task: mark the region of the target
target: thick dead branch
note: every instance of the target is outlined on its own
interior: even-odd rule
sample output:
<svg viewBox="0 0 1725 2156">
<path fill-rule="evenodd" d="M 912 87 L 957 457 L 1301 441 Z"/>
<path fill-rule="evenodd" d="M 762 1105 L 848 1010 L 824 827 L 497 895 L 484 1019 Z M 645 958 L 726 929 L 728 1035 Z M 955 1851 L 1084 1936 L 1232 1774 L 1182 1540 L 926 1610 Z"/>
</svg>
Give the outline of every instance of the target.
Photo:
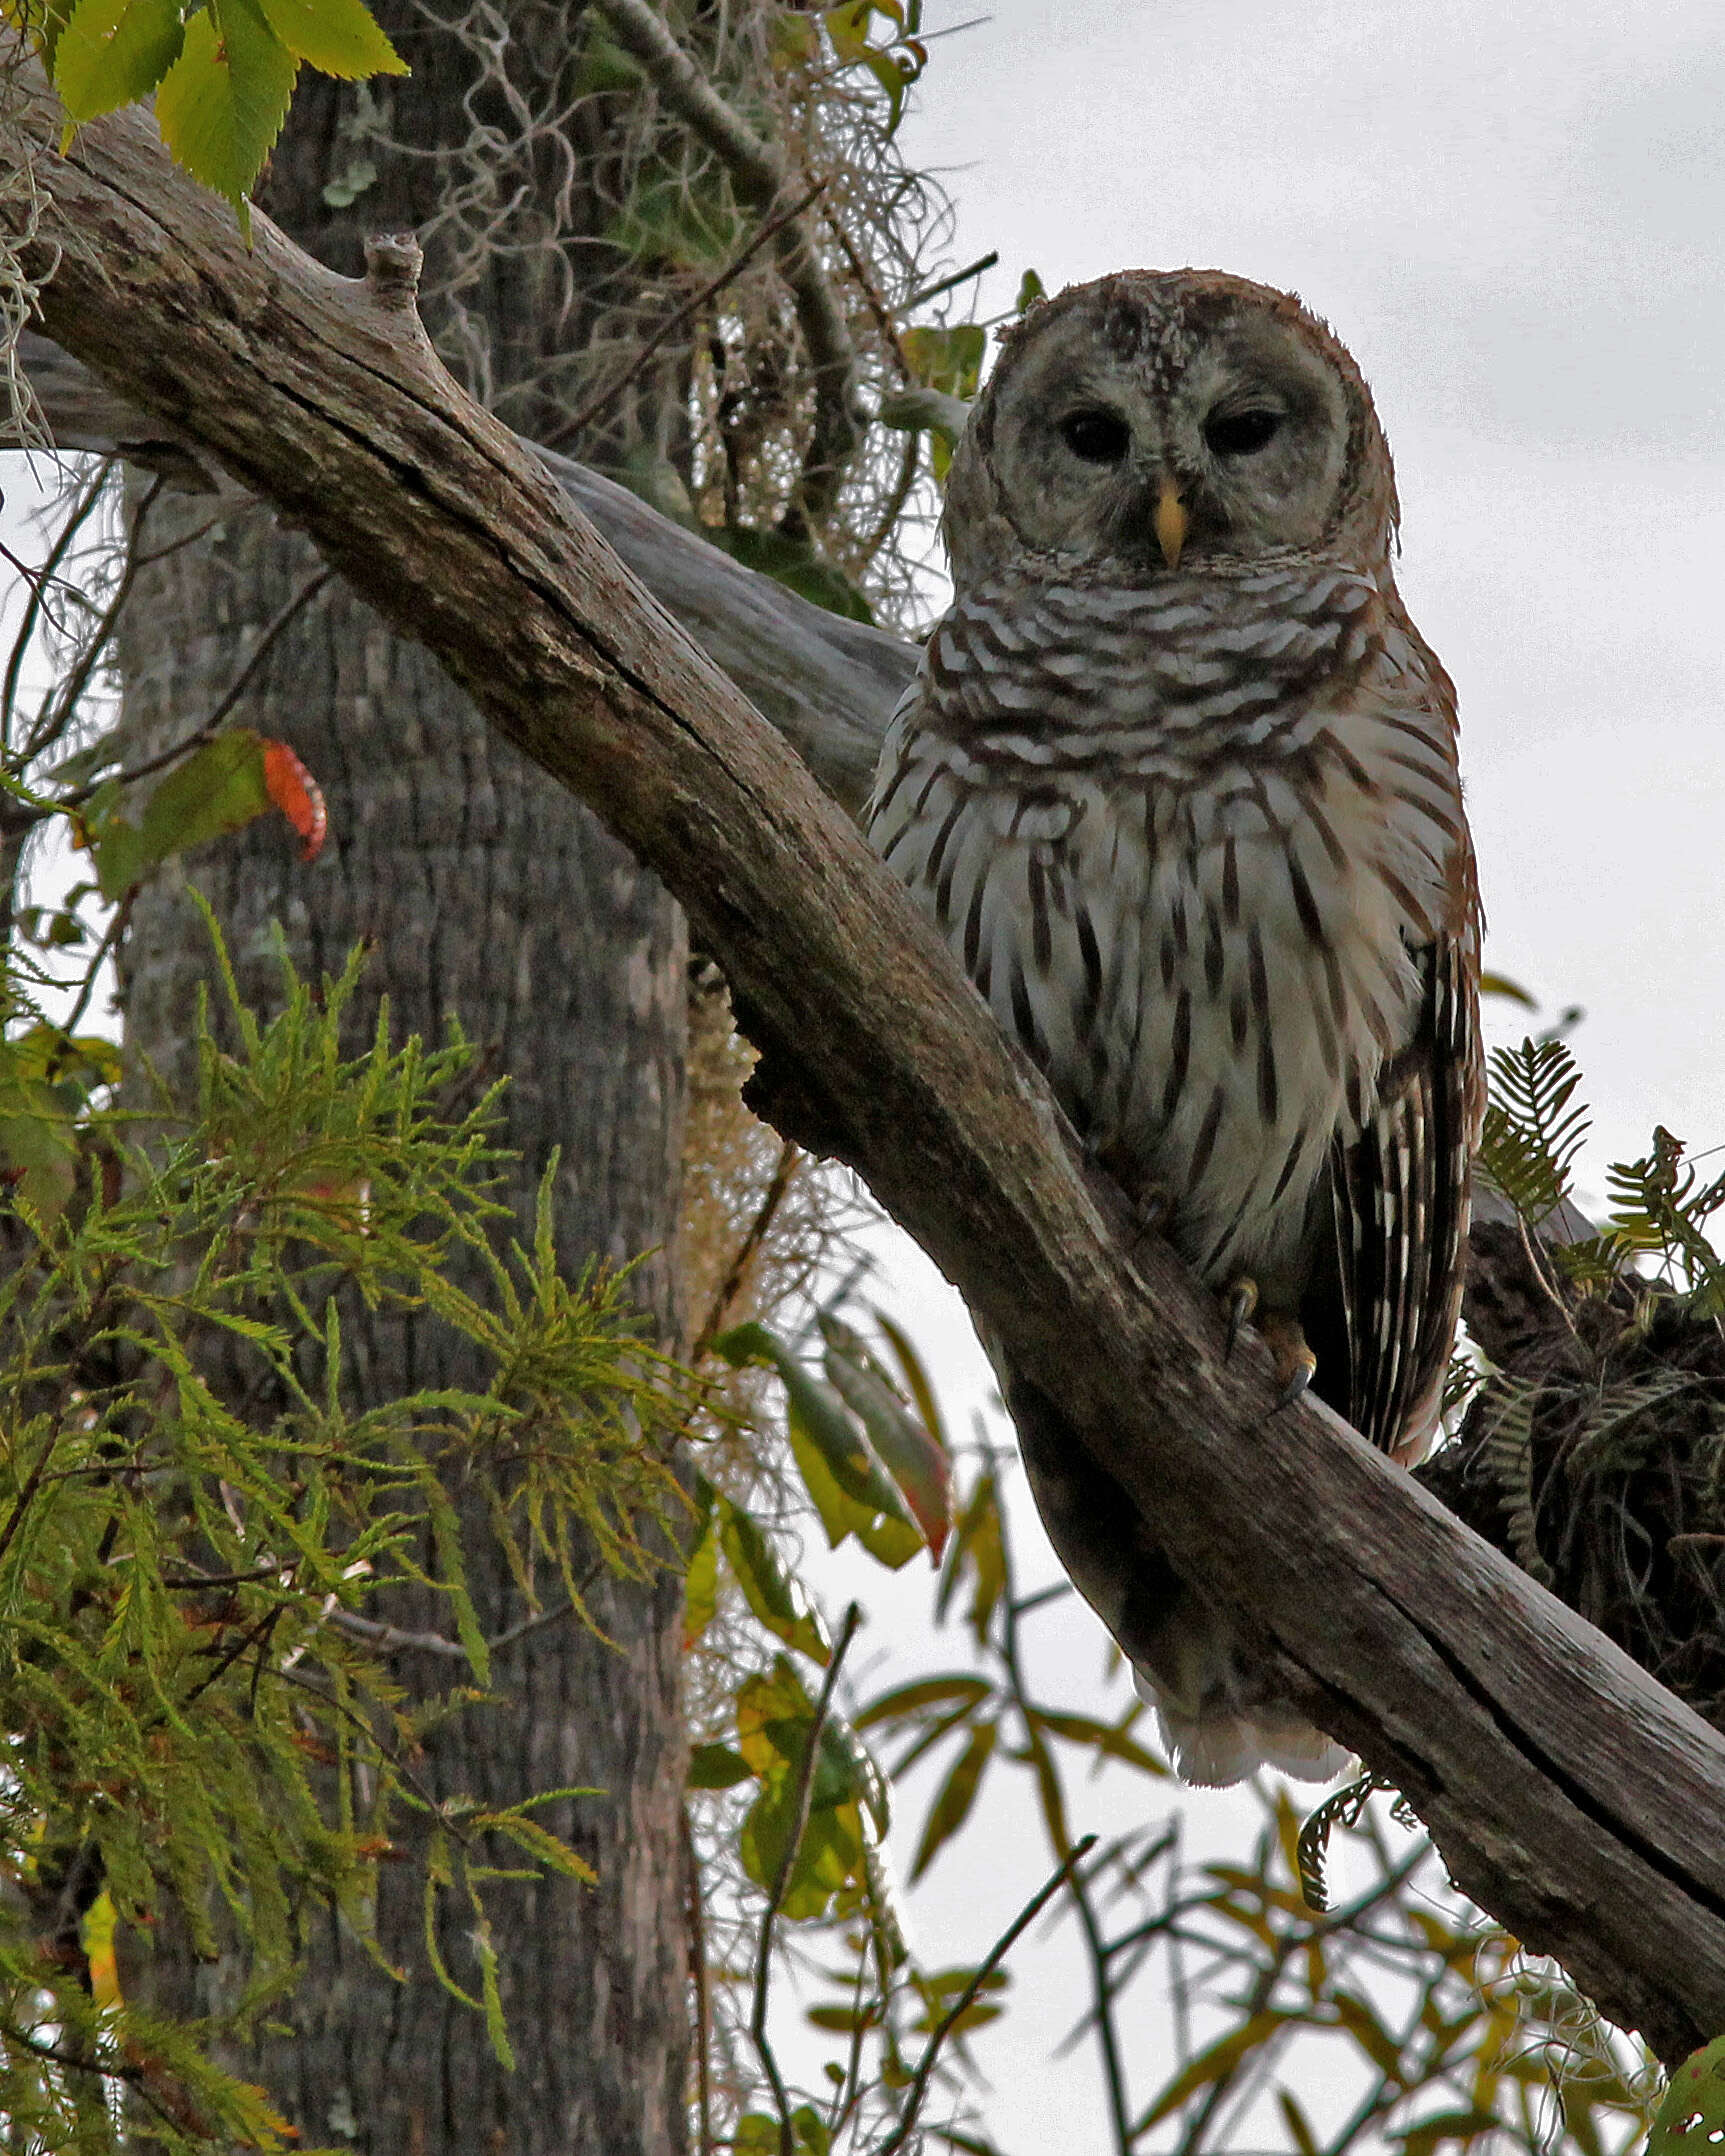
<svg viewBox="0 0 1725 2156">
<path fill-rule="evenodd" d="M 854 816 L 866 796 L 890 713 L 915 673 L 917 651 L 890 633 L 830 612 L 740 564 L 615 482 L 560 454 L 537 449 L 548 469 L 631 569 L 696 642 L 794 746 L 824 785 Z M 120 456 L 155 470 L 181 489 L 238 488 L 191 435 L 151 413 L 44 335 L 31 331 L 19 340 L 24 370 L 59 447 Z"/>
<path fill-rule="evenodd" d="M 743 1024 L 761 1050 L 763 1102 L 787 1135 L 853 1163 L 1142 1510 L 1181 1569 L 1259 1624 L 1305 1706 L 1411 1798 L 1465 1889 L 1671 2058 L 1725 2025 L 1725 1740 L 1318 1406 L 1270 1413 L 1273 1379 L 1255 1345 L 1226 1361 L 1218 1311 L 1165 1248 L 1120 1234 L 1108 1190 L 1089 1184 L 1045 1091 L 1007 1045 L 926 924 L 808 772 L 625 571 L 534 456 L 466 398 L 366 290 L 319 269 L 262 220 L 248 256 L 225 207 L 172 169 L 141 115 L 98 122 L 57 159 L 58 113 L 43 90 L 0 149 L 0 166 L 31 155 L 52 197 L 27 264 L 40 275 L 63 250 L 43 307 L 49 332 L 127 395 L 301 525 L 386 617 L 435 651 L 503 733 L 594 806 L 667 881 L 725 967 Z"/>
</svg>

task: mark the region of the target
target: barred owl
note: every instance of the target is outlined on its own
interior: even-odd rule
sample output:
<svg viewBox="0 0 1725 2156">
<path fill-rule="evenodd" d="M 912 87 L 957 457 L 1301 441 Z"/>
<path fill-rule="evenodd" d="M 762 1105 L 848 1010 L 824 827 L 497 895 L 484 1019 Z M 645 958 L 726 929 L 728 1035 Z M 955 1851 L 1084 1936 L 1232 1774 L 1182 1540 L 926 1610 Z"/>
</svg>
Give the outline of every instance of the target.
<svg viewBox="0 0 1725 2156">
<path fill-rule="evenodd" d="M 1042 1069 L 1088 1149 L 1141 1204 L 1157 1206 L 1185 1259 L 1265 1333 L 1292 1394 L 1305 1382 L 1397 1460 L 1412 1463 L 1430 1442 L 1456 1323 L 1481 1087 L 1476 1001 L 1481 916 L 1458 774 L 1453 687 L 1401 607 L 1390 563 L 1399 512 L 1388 449 L 1361 373 L 1341 345 L 1295 298 L 1218 272 L 1124 273 L 1068 290 L 1014 327 L 953 459 L 944 521 L 955 592 L 887 738 L 868 813 L 872 840 L 938 925 L 1006 1031 Z M 1230 1783 L 1262 1763 L 1326 1779 L 1343 1755 L 1285 1702 L 1239 1621 L 1178 1578 L 1121 1495 L 1061 1426 L 1057 1407 L 1001 1369 L 1036 1497 L 1066 1569 L 1128 1653 L 1187 1780 Z"/>
</svg>

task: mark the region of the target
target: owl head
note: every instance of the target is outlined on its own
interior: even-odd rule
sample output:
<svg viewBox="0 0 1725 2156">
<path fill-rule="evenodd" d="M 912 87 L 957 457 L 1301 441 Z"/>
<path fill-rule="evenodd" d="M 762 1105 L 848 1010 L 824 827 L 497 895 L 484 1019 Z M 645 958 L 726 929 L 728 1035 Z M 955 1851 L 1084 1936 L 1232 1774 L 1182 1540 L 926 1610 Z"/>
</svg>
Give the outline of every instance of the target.
<svg viewBox="0 0 1725 2156">
<path fill-rule="evenodd" d="M 944 524 L 954 579 L 960 590 L 998 569 L 1099 570 L 1116 583 L 1221 565 L 1311 556 L 1374 571 L 1386 569 L 1398 512 L 1389 451 L 1363 378 L 1344 346 L 1295 297 L 1222 272 L 1124 272 L 1064 290 L 1005 333 L 1000 358 L 974 409 L 950 471 Z"/>
</svg>

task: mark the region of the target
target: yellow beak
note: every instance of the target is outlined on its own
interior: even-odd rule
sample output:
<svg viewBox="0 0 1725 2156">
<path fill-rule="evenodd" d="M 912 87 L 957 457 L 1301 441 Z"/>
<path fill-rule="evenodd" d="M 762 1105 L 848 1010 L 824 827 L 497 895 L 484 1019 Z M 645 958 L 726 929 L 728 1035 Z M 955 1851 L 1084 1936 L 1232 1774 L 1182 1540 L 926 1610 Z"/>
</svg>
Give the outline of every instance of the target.
<svg viewBox="0 0 1725 2156">
<path fill-rule="evenodd" d="M 1162 479 L 1154 519 L 1154 528 L 1165 563 L 1171 570 L 1176 568 L 1188 533 L 1189 517 L 1180 499 L 1174 478 L 1165 474 Z"/>
</svg>

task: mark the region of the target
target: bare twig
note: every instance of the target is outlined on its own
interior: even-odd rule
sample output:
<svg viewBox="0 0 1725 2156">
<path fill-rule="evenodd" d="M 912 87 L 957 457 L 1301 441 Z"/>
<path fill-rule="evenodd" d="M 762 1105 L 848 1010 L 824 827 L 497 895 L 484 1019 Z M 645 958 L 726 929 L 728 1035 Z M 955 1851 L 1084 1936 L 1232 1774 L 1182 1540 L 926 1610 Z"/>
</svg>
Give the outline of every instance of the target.
<svg viewBox="0 0 1725 2156">
<path fill-rule="evenodd" d="M 923 2103 L 943 2044 L 1021 1935 L 1070 1877 L 1073 1870 L 1094 1847 L 1098 1838 L 1093 1833 L 1082 1838 L 996 1942 L 930 2036 L 913 2078 L 903 2116 L 893 2134 L 882 2144 L 875 2156 L 894 2156 L 905 2147 Z"/>
<path fill-rule="evenodd" d="M 278 639 L 302 610 L 322 591 L 335 574 L 330 568 L 322 567 L 308 575 L 261 631 L 247 659 L 208 717 L 194 731 L 160 752 L 117 774 L 122 787 L 136 782 L 176 762 L 213 737 L 253 683 Z M 75 807 L 90 798 L 100 785 L 110 781 L 97 779 L 61 797 L 60 806 Z"/>
<path fill-rule="evenodd" d="M 780 207 L 761 224 L 748 242 L 717 275 L 661 322 L 632 358 L 630 364 L 585 401 L 572 416 L 544 437 L 541 446 L 555 448 L 575 439 L 641 375 L 655 352 L 747 267 L 764 245 L 805 212 L 831 183 L 823 177 L 794 202 Z"/>
<path fill-rule="evenodd" d="M 801 1149 L 788 1140 L 782 1142 L 779 1157 L 755 1216 L 734 1253 L 689 1355 L 690 1367 L 698 1368 L 739 1295 L 750 1267 L 784 1201 L 802 1156 Z"/>
<path fill-rule="evenodd" d="M 856 355 L 844 313 L 805 222 L 793 218 L 774 237 L 780 270 L 790 291 L 811 366 L 816 405 L 815 427 L 802 464 L 802 507 L 809 516 L 823 515 L 835 499 L 843 468 L 863 440 L 867 424 L 857 402 Z M 790 171 L 776 146 L 760 138 L 721 97 L 646 0 L 594 0 L 616 38 L 642 68 L 658 92 L 724 164 L 740 202 L 765 213 L 790 192 Z"/>
<path fill-rule="evenodd" d="M 998 250 L 991 250 L 971 264 L 917 291 L 903 303 L 903 310 L 906 314 L 994 267 L 1000 259 Z"/>
<path fill-rule="evenodd" d="M 860 1607 L 853 1601 L 848 1608 L 828 1664 L 810 1727 L 785 1848 L 762 1915 L 756 1957 L 750 2035 L 771 2086 L 780 2122 L 779 2156 L 794 2156 L 793 2130 L 788 2093 L 767 2030 L 774 1927 L 786 1895 L 804 1835 L 825 1724 L 842 1664 L 862 1617 Z"/>
</svg>

